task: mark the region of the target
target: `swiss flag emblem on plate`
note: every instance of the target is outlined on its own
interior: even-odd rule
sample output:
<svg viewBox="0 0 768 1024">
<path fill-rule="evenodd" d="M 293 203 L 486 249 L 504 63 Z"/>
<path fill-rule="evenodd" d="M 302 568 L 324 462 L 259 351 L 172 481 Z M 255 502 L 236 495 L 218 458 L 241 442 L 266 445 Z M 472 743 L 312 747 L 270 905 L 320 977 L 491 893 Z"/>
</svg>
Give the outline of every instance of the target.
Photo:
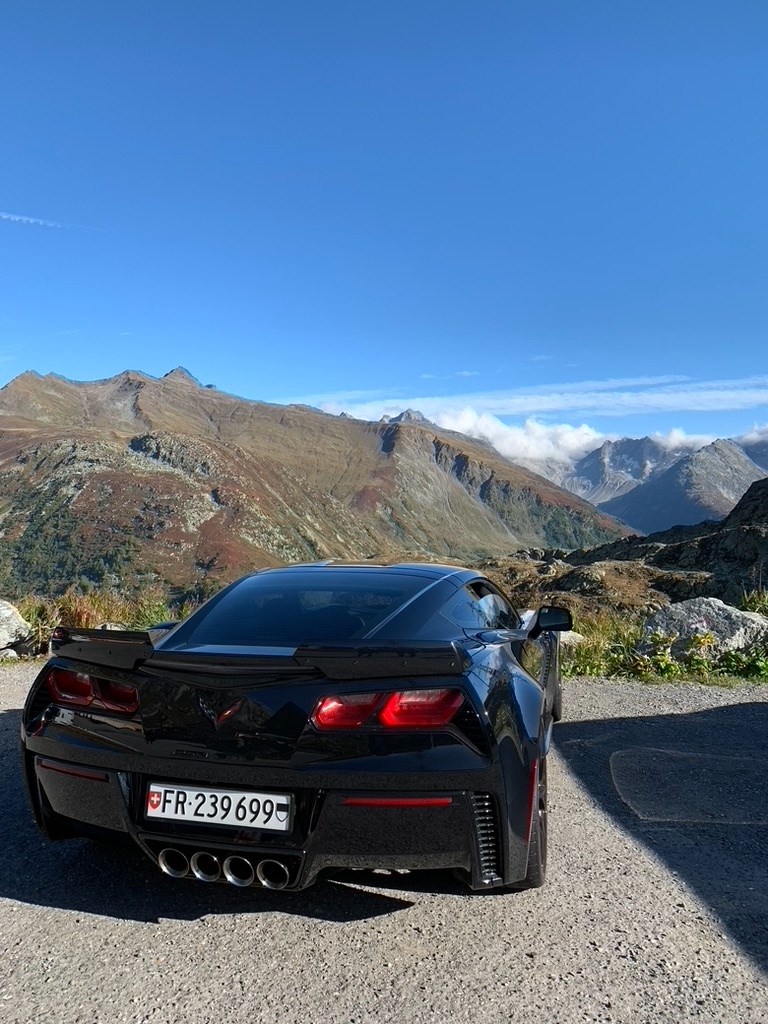
<svg viewBox="0 0 768 1024">
<path fill-rule="evenodd" d="M 161 802 L 162 796 L 160 792 L 153 790 L 149 790 L 147 802 L 150 809 L 155 810 L 159 808 Z"/>
</svg>

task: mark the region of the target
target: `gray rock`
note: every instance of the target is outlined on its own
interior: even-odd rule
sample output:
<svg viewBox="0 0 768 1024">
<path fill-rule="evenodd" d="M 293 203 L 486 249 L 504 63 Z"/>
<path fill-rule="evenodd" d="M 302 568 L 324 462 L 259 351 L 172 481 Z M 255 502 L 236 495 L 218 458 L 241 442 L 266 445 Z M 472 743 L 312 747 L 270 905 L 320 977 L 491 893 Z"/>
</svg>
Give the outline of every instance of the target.
<svg viewBox="0 0 768 1024">
<path fill-rule="evenodd" d="M 30 624 L 24 620 L 16 608 L 8 602 L 0 599 L 0 649 L 8 648 L 29 640 L 33 632 Z"/>
<path fill-rule="evenodd" d="M 671 653 L 675 658 L 687 654 L 692 639 L 703 634 L 711 634 L 714 640 L 710 655 L 715 658 L 728 651 L 740 651 L 756 644 L 768 643 L 768 618 L 757 613 L 741 611 L 715 598 L 696 598 L 662 607 L 646 621 L 643 628 L 643 636 L 637 649 L 642 653 L 651 653 L 654 646 L 649 639 L 653 633 L 675 638 L 671 646 Z"/>
<path fill-rule="evenodd" d="M 573 630 L 561 632 L 560 637 L 560 641 L 562 646 L 567 649 L 575 647 L 585 642 L 585 637 L 580 633 Z"/>
<path fill-rule="evenodd" d="M 0 661 L 12 661 L 19 660 L 19 656 L 16 651 L 11 648 L 8 648 L 0 650 Z"/>
</svg>

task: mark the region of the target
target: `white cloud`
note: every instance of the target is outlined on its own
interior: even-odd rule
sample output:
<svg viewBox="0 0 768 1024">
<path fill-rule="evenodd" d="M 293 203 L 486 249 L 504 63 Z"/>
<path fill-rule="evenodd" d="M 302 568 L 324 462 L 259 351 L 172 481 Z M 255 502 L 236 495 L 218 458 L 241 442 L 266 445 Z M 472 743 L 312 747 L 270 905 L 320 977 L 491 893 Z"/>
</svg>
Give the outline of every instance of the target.
<svg viewBox="0 0 768 1024">
<path fill-rule="evenodd" d="M 688 434 L 684 431 L 680 429 L 672 429 L 669 433 L 663 434 L 655 432 L 650 435 L 655 442 L 670 450 L 682 448 L 689 448 L 693 450 L 697 450 L 702 447 L 713 442 L 715 439 L 714 435 L 700 435 Z"/>
<path fill-rule="evenodd" d="M 758 427 L 756 423 L 751 430 L 736 439 L 739 443 L 746 444 L 753 444 L 764 441 L 768 441 L 768 423 Z"/>
<path fill-rule="evenodd" d="M 32 217 L 0 211 L 0 220 L 27 225 L 50 228 L 62 229 L 68 227 L 68 225 L 53 221 Z"/>
<path fill-rule="evenodd" d="M 557 462 L 567 467 L 608 440 L 616 439 L 618 435 L 601 432 L 584 423 L 577 426 L 565 423 L 552 424 L 544 423 L 532 417 L 525 420 L 522 425 L 509 425 L 492 416 L 481 414 L 470 408 L 465 408 L 458 413 L 442 415 L 435 422 L 439 426 L 489 441 L 499 452 L 514 461 L 533 462 Z M 713 441 L 713 436 L 689 435 L 677 428 L 666 434 L 655 433 L 651 436 L 659 444 L 669 449 L 689 448 L 696 450 Z"/>
<path fill-rule="evenodd" d="M 567 465 L 598 447 L 607 436 L 584 424 L 577 426 L 566 424 L 544 424 L 534 418 L 529 418 L 521 425 L 507 425 L 494 416 L 466 407 L 457 413 L 449 413 L 439 416 L 436 421 L 439 426 L 489 441 L 500 453 L 513 460 L 554 461 Z"/>
<path fill-rule="evenodd" d="M 456 395 L 428 394 L 416 395 L 399 390 L 343 392 L 290 399 L 315 405 L 331 413 L 347 412 L 357 418 L 376 421 L 384 415 L 396 415 L 407 408 L 416 409 L 440 426 L 486 439 L 509 458 L 523 460 L 550 460 L 567 466 L 609 438 L 626 434 L 620 429 L 609 435 L 587 425 L 591 417 L 624 417 L 636 414 L 683 414 L 695 412 L 724 412 L 768 407 L 768 375 L 719 380 L 702 380 L 676 375 L 649 376 L 578 381 L 491 391 L 469 391 Z M 653 434 L 654 440 L 670 448 L 688 447 L 696 450 L 715 438 L 674 430 L 667 434 Z M 768 424 L 755 429 L 742 440 L 768 439 Z M 423 380 L 448 379 L 422 375 Z M 502 417 L 519 420 L 510 425 Z M 546 422 L 558 417 L 559 423 Z"/>
<path fill-rule="evenodd" d="M 469 378 L 481 375 L 479 371 L 469 370 L 460 370 L 452 373 L 439 375 L 432 373 L 424 373 L 420 374 L 420 379 L 425 380 L 451 380 L 457 378 Z"/>
<path fill-rule="evenodd" d="M 330 413 L 345 411 L 359 418 L 377 420 L 383 415 L 395 415 L 407 407 L 419 410 L 435 422 L 440 415 L 455 415 L 465 408 L 496 417 L 528 417 L 565 416 L 587 419 L 596 416 L 622 417 L 635 414 L 737 411 L 768 406 L 768 376 L 759 376 L 729 380 L 699 381 L 677 376 L 662 376 L 579 381 L 515 389 L 467 392 L 459 395 L 411 394 L 400 392 L 343 392 L 309 396 L 292 400 L 320 406 Z"/>
<path fill-rule="evenodd" d="M 357 410 L 370 408 L 375 409 L 381 408 L 385 405 L 391 406 L 397 412 L 403 411 L 410 401 L 401 389 L 383 389 L 359 389 L 341 390 L 336 392 L 312 393 L 299 396 L 275 397 L 268 400 L 277 404 L 296 404 L 314 406 L 328 412 L 338 414 L 344 411 L 358 418 L 379 419 L 383 413 L 374 413 L 369 416 L 360 415 Z"/>
</svg>

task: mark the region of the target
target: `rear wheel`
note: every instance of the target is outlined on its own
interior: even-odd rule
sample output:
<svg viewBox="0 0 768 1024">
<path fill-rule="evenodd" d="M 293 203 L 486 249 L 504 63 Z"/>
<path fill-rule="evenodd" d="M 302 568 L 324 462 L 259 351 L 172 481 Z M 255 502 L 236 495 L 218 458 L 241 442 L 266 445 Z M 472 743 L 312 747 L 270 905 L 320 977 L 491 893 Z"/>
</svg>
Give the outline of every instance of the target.
<svg viewBox="0 0 768 1024">
<path fill-rule="evenodd" d="M 554 696 L 552 707 L 552 717 L 555 722 L 557 722 L 561 720 L 563 712 L 563 695 L 561 682 L 558 680 Z"/>
</svg>

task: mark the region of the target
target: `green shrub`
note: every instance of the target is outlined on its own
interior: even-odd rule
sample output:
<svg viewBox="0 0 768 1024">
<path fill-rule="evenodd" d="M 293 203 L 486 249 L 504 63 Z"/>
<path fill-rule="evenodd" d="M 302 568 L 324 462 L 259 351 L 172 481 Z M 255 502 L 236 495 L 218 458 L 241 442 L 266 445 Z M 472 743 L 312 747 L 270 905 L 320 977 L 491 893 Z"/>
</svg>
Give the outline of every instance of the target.
<svg viewBox="0 0 768 1024">
<path fill-rule="evenodd" d="M 768 591 L 760 588 L 756 588 L 749 591 L 744 590 L 740 604 L 741 609 L 747 611 L 756 612 L 768 616 Z"/>
<path fill-rule="evenodd" d="M 139 629 L 146 628 L 156 623 L 171 620 L 176 617 L 170 606 L 167 595 L 161 586 L 154 585 L 129 595 L 110 589 L 87 591 L 69 589 L 58 601 L 62 624 L 87 628 L 96 628 L 107 622 L 120 624 L 126 628 Z"/>
<path fill-rule="evenodd" d="M 716 670 L 719 674 L 730 675 L 754 679 L 768 679 L 768 647 L 762 646 L 753 648 L 747 651 L 732 651 L 724 653 L 717 661 Z"/>
<path fill-rule="evenodd" d="M 51 633 L 55 626 L 61 622 L 61 609 L 58 601 L 33 595 L 22 598 L 17 604 L 20 615 L 31 625 L 33 632 L 32 637 L 35 650 L 40 653 L 46 653 Z"/>
<path fill-rule="evenodd" d="M 707 632 L 695 636 L 689 641 L 684 662 L 687 669 L 695 678 L 705 680 L 709 678 L 715 668 L 713 661 L 713 651 L 715 639 L 711 633 Z"/>
<path fill-rule="evenodd" d="M 186 600 L 175 607 L 161 586 L 155 585 L 134 594 L 126 594 L 113 589 L 98 589 L 71 587 L 62 595 L 55 599 L 31 595 L 17 601 L 18 611 L 33 628 L 33 644 L 38 653 L 46 654 L 52 630 L 58 625 L 87 629 L 99 627 L 106 623 L 118 624 L 127 629 L 145 629 L 157 623 L 186 618 L 197 606 L 196 601 Z"/>
<path fill-rule="evenodd" d="M 634 674 L 631 670 L 636 657 L 634 650 L 640 637 L 641 629 L 640 623 L 624 617 L 607 614 L 584 616 L 577 625 L 578 632 L 585 638 L 582 642 L 563 651 L 563 670 L 566 675 L 599 675 L 613 677 Z"/>
</svg>

